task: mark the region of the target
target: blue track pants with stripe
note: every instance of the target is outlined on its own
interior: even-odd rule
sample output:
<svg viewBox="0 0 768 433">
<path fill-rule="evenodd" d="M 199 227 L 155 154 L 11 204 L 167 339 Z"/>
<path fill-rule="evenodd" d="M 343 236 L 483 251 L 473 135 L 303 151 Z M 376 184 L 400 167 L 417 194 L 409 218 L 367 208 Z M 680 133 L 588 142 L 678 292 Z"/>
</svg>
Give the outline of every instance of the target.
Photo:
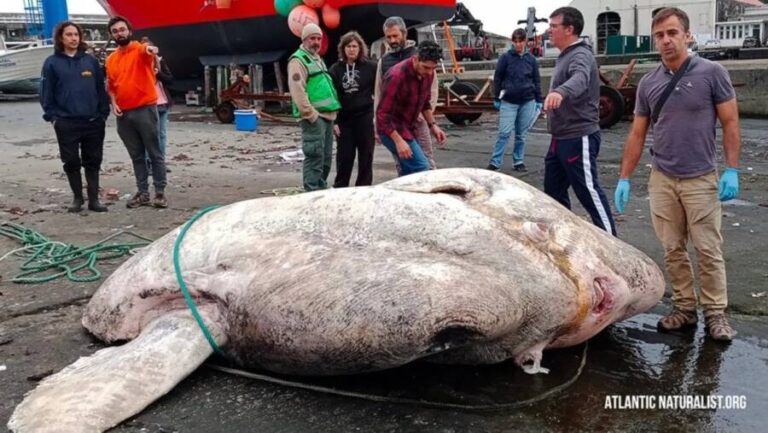
<svg viewBox="0 0 768 433">
<path fill-rule="evenodd" d="M 567 188 L 572 187 L 582 206 L 588 211 L 594 224 L 616 236 L 616 229 L 609 203 L 598 181 L 597 162 L 601 139 L 600 130 L 590 135 L 571 139 L 562 139 L 552 138 L 549 150 L 545 159 L 545 168 L 544 191 L 564 206 L 570 209 L 571 205 Z"/>
</svg>

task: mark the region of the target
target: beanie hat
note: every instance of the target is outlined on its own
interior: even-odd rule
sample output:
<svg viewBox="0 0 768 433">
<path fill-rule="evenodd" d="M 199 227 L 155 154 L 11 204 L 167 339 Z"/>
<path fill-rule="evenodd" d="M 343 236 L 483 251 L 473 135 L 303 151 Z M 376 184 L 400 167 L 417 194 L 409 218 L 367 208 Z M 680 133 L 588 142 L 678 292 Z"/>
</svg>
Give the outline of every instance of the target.
<svg viewBox="0 0 768 433">
<path fill-rule="evenodd" d="M 301 37 L 302 41 L 306 39 L 308 37 L 312 35 L 318 35 L 322 36 L 322 32 L 319 26 L 316 24 L 310 22 L 306 25 L 303 28 Z"/>
</svg>

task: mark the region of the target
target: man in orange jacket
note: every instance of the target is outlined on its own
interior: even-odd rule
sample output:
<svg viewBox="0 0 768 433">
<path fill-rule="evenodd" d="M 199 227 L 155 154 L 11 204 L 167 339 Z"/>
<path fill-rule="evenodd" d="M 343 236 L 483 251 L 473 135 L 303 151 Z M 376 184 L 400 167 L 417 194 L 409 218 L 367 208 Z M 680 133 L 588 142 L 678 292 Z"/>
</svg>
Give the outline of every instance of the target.
<svg viewBox="0 0 768 433">
<path fill-rule="evenodd" d="M 151 204 L 156 207 L 164 208 L 169 205 L 165 195 L 166 179 L 166 170 L 164 157 L 160 149 L 158 130 L 157 94 L 155 83 L 154 63 L 159 50 L 154 46 L 134 41 L 130 23 L 124 17 L 116 16 L 108 21 L 108 30 L 119 47 L 106 60 L 107 85 L 113 111 L 117 120 L 117 130 L 132 160 L 138 191 L 127 203 L 128 209 Z M 150 201 L 148 181 L 148 170 L 145 157 L 148 153 L 150 159 L 155 193 L 154 199 Z"/>
</svg>

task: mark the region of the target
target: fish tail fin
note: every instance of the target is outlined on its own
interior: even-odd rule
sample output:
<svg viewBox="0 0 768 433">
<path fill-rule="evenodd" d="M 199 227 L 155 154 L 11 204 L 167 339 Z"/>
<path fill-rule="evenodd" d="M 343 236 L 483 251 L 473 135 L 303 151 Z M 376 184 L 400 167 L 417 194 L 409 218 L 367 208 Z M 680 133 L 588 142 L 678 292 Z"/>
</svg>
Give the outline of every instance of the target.
<svg viewBox="0 0 768 433">
<path fill-rule="evenodd" d="M 149 323 L 137 338 L 121 346 L 105 348 L 89 356 L 81 358 L 61 371 L 43 380 L 36 389 L 32 390 L 16 408 L 8 423 L 8 428 L 15 432 L 102 432 L 138 413 L 170 390 L 206 360 L 213 350 L 188 311 L 174 311 L 159 317 Z M 221 326 L 214 321 L 206 320 L 206 324 L 219 345 L 226 344 L 226 338 Z"/>
</svg>

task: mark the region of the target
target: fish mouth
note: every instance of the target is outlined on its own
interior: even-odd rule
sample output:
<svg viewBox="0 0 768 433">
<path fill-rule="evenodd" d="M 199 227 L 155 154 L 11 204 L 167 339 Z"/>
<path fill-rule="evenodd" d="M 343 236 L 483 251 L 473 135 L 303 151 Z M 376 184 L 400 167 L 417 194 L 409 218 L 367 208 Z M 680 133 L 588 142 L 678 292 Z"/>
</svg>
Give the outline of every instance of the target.
<svg viewBox="0 0 768 433">
<path fill-rule="evenodd" d="M 612 289 L 607 279 L 605 278 L 599 277 L 594 279 L 593 284 L 593 292 L 591 310 L 594 315 L 603 315 L 612 310 L 614 306 L 615 297 Z"/>
</svg>

